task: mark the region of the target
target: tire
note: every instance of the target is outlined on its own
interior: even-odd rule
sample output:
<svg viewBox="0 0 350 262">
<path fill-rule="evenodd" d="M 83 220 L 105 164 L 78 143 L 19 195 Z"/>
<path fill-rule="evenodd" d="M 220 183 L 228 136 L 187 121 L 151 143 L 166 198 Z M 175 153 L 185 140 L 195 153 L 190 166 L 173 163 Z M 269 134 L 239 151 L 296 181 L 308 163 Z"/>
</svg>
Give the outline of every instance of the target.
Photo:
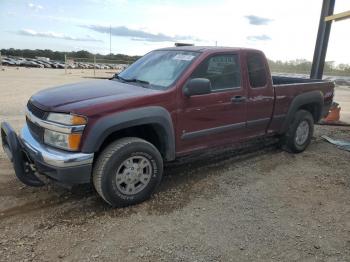
<svg viewBox="0 0 350 262">
<path fill-rule="evenodd" d="M 310 144 L 314 129 L 314 121 L 313 117 L 309 111 L 303 110 L 298 110 L 295 115 L 286 133 L 281 140 L 282 148 L 289 152 L 295 153 L 299 153 L 304 151 L 307 147 Z"/>
<path fill-rule="evenodd" d="M 142 139 L 133 137 L 127 137 L 118 140 L 107 146 L 99 156 L 94 166 L 93 173 L 93 183 L 96 190 L 101 197 L 109 204 L 114 207 L 123 207 L 136 204 L 144 201 L 149 198 L 161 181 L 163 172 L 163 161 L 161 155 L 155 146 L 148 142 Z"/>
</svg>

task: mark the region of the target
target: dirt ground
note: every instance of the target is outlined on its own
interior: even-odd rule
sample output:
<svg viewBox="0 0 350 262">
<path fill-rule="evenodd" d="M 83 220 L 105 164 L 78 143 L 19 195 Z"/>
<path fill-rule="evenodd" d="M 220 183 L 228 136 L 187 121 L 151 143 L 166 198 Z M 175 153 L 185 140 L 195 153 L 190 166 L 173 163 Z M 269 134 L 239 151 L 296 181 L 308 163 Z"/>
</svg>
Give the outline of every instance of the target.
<svg viewBox="0 0 350 262">
<path fill-rule="evenodd" d="M 31 188 L 24 186 L 14 178 L 14 171 L 1 149 L 0 158 L 0 261 L 236 261 L 350 261 L 350 152 L 343 151 L 319 138 L 325 134 L 335 138 L 350 139 L 350 127 L 338 127 L 316 126 L 314 138 L 310 146 L 304 153 L 295 155 L 281 151 L 271 141 L 267 141 L 265 146 L 254 146 L 239 150 L 228 149 L 180 160 L 165 167 L 165 176 L 159 189 L 150 200 L 137 206 L 121 209 L 110 209 L 90 187 L 77 187 L 70 191 L 51 184 L 42 188 Z M 21 69 L 0 72 L 0 121 L 9 121 L 18 131 L 24 122 L 24 107 L 31 94 L 46 87 L 72 82 L 89 80 L 74 74 L 64 75 L 63 70 Z M 350 89 L 343 87 L 336 90 L 345 104 L 350 101 Z"/>
</svg>

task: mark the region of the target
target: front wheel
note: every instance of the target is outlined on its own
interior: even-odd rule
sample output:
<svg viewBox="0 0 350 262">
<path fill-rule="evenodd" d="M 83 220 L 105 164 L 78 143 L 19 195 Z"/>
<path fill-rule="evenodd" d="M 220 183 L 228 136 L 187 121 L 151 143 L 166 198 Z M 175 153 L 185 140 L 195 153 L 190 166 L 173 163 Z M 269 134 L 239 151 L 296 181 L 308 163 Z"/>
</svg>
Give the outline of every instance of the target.
<svg viewBox="0 0 350 262">
<path fill-rule="evenodd" d="M 101 153 L 96 162 L 93 173 L 93 183 L 100 196 L 109 204 L 115 207 L 123 207 L 139 203 L 149 198 L 161 181 L 163 170 L 163 160 L 157 148 L 150 143 L 140 138 L 128 137 L 116 141 L 110 145 Z"/>
<path fill-rule="evenodd" d="M 309 111 L 303 110 L 298 110 L 295 115 L 293 120 L 288 129 L 287 133 L 283 136 L 281 141 L 282 143 L 282 147 L 288 151 L 295 153 L 299 153 L 305 150 L 308 145 L 310 144 L 314 129 L 314 122 L 313 117 Z"/>
</svg>

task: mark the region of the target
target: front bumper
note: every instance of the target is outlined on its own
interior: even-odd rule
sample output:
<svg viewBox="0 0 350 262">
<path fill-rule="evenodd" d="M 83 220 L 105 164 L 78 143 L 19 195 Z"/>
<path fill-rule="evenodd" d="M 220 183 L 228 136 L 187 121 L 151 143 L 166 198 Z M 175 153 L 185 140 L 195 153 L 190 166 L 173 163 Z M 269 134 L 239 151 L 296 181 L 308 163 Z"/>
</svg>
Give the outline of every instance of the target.
<svg viewBox="0 0 350 262">
<path fill-rule="evenodd" d="M 52 148 L 42 144 L 33 138 L 26 124 L 21 131 L 18 137 L 7 123 L 2 123 L 1 133 L 2 135 L 2 142 L 4 150 L 14 164 L 17 177 L 24 175 L 22 174 L 17 174 L 21 168 L 15 166 L 17 165 L 30 166 L 34 166 L 35 172 L 42 174 L 58 182 L 68 185 L 90 183 L 94 153 L 89 154 L 73 152 L 69 152 Z M 11 145 L 16 144 L 12 140 L 18 139 L 18 149 Z M 18 159 L 22 159 L 22 161 L 18 161 Z M 21 154 L 24 156 L 17 156 Z"/>
</svg>

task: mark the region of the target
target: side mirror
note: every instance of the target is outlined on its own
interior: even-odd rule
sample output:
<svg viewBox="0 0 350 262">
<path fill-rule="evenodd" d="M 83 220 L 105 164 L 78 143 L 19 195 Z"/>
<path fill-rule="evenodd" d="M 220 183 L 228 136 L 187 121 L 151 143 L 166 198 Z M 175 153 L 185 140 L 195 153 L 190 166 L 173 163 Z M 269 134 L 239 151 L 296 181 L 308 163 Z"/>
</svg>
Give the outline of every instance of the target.
<svg viewBox="0 0 350 262">
<path fill-rule="evenodd" d="M 188 97 L 196 95 L 202 95 L 211 93 L 211 83 L 209 79 L 205 78 L 194 78 L 190 80 L 189 80 L 185 86 L 183 90 L 184 95 Z"/>
</svg>

